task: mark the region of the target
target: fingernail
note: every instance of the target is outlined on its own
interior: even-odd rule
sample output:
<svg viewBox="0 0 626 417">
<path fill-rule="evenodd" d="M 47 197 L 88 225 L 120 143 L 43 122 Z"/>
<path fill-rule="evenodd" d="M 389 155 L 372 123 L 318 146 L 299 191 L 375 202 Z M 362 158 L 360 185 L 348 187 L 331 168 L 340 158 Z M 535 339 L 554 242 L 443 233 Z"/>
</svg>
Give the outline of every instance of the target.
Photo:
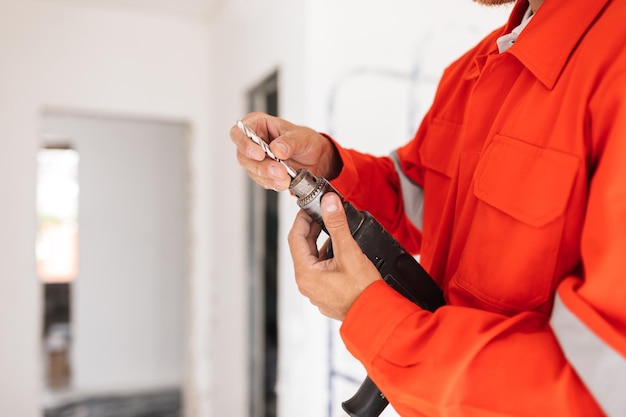
<svg viewBox="0 0 626 417">
<path fill-rule="evenodd" d="M 280 157 L 282 157 L 286 156 L 288 152 L 288 148 L 287 145 L 281 142 L 277 142 L 275 145 L 275 149 L 276 148 L 278 152 Z"/>
<path fill-rule="evenodd" d="M 273 167 L 270 167 L 270 175 L 274 178 L 280 178 L 280 175 L 281 173 L 279 168 L 275 166 L 271 166 Z"/>
<path fill-rule="evenodd" d="M 333 195 L 330 195 L 326 197 L 325 211 L 329 213 L 336 212 L 338 209 L 337 197 Z"/>
</svg>

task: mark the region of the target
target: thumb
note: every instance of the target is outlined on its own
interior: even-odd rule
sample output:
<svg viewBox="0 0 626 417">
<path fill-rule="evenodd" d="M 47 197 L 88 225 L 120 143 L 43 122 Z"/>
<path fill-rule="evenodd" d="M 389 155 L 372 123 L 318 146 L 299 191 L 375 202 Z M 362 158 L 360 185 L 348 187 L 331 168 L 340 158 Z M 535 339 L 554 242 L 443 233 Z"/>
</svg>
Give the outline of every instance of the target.
<svg viewBox="0 0 626 417">
<path fill-rule="evenodd" d="M 343 206 L 342 201 L 336 193 L 329 193 L 323 196 L 321 203 L 322 215 L 325 226 L 331 238 L 335 258 L 343 256 L 349 256 L 356 247 L 359 253 L 362 252 L 353 238 L 349 228 L 346 215 Z"/>
</svg>

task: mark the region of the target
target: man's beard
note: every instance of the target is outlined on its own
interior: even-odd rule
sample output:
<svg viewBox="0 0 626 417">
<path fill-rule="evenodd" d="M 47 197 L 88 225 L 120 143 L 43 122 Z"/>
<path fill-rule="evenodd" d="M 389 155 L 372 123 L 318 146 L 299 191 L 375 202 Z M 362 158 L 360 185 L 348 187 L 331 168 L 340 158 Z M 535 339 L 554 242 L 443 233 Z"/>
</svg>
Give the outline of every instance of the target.
<svg viewBox="0 0 626 417">
<path fill-rule="evenodd" d="M 515 2 L 515 0 L 472 0 L 475 2 L 481 4 L 490 6 L 491 5 L 501 5 Z"/>
</svg>

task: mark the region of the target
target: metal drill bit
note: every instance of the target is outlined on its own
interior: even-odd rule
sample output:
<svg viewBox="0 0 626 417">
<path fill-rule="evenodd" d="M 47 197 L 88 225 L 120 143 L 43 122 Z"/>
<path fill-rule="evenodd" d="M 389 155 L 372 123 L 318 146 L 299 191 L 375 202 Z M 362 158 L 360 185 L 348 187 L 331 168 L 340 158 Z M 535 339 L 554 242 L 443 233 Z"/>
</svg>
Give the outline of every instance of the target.
<svg viewBox="0 0 626 417">
<path fill-rule="evenodd" d="M 255 143 L 261 147 L 268 157 L 284 166 L 289 176 L 293 179 L 298 174 L 293 169 L 282 160 L 278 158 L 272 153 L 268 144 L 262 139 L 250 128 L 241 120 L 237 120 L 236 124 L 241 131 L 249 138 Z"/>
</svg>

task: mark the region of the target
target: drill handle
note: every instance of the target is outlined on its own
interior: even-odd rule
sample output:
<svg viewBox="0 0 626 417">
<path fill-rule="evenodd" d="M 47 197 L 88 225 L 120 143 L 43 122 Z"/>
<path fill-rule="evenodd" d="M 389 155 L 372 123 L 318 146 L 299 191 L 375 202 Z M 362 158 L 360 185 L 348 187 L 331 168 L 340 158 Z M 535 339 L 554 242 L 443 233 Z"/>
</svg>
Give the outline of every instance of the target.
<svg viewBox="0 0 626 417">
<path fill-rule="evenodd" d="M 410 253 L 402 247 L 398 241 L 385 230 L 382 226 L 369 212 L 359 211 L 350 203 L 344 203 L 349 224 L 354 238 L 363 252 L 376 267 L 387 284 L 421 308 L 432 312 L 445 303 L 442 291 L 437 284 Z M 355 217 L 358 221 L 353 220 Z"/>
<path fill-rule="evenodd" d="M 377 417 L 381 414 L 388 404 L 388 401 L 383 394 L 369 377 L 367 376 L 353 397 L 343 402 L 342 407 L 347 414 L 352 417 Z"/>
</svg>

